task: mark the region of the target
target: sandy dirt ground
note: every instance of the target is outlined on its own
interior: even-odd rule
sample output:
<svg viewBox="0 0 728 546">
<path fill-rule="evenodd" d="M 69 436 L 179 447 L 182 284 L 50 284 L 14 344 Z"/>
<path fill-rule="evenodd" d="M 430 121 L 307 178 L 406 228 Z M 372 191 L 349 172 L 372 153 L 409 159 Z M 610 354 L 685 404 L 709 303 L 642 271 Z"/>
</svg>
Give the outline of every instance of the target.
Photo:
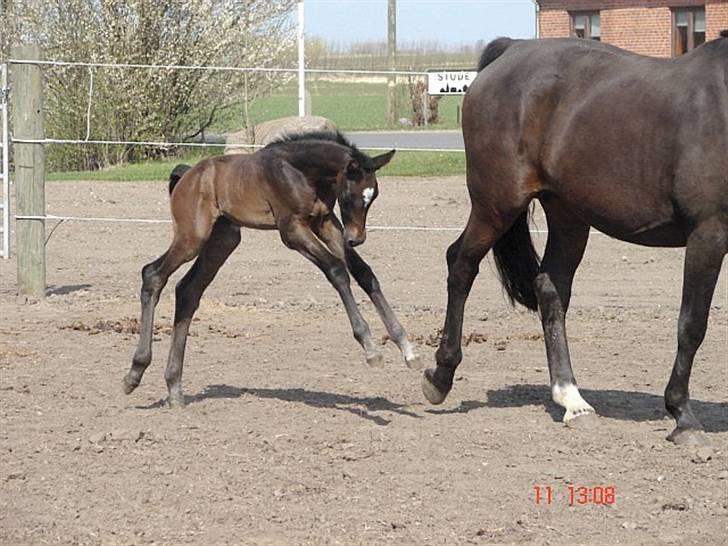
<svg viewBox="0 0 728 546">
<path fill-rule="evenodd" d="M 550 399 L 542 334 L 538 316 L 507 306 L 490 261 L 484 263 L 468 304 L 464 332 L 468 342 L 452 393 L 442 406 L 429 406 L 420 392 L 420 372 L 407 369 L 392 343 L 383 344 L 384 370 L 367 368 L 336 294 L 316 268 L 281 244 L 277 233 L 245 231 L 242 244 L 205 295 L 189 340 L 184 378 L 188 404 L 184 410 L 166 409 L 164 374 L 177 273 L 164 293 L 158 309 L 154 360 L 141 385 L 130 397 L 122 394 L 121 383 L 135 349 L 141 267 L 164 251 L 170 239 L 170 224 L 66 222 L 55 230 L 47 245 L 48 296 L 41 304 L 21 304 L 16 297 L 16 260 L 0 263 L 0 544 L 491 544 L 724 544 L 728 523 L 728 274 L 723 270 L 713 304 L 710 325 L 694 369 L 690 393 L 713 450 L 675 446 L 664 439 L 674 426 L 664 411 L 662 396 L 675 353 L 683 251 L 640 248 L 594 234 L 575 283 L 569 327 L 572 358 L 582 393 L 602 417 L 598 429 L 572 430 L 561 424 L 561 411 Z M 372 230 L 362 250 L 428 367 L 434 362 L 433 342 L 443 321 L 446 298 L 444 253 L 457 231 Z M 381 193 L 370 214 L 371 226 L 461 227 L 469 207 L 462 177 L 440 179 L 381 179 Z M 166 182 L 150 183 L 52 183 L 47 187 L 49 215 L 168 219 Z M 363 292 L 355 292 L 378 340 L 385 331 Z"/>
</svg>

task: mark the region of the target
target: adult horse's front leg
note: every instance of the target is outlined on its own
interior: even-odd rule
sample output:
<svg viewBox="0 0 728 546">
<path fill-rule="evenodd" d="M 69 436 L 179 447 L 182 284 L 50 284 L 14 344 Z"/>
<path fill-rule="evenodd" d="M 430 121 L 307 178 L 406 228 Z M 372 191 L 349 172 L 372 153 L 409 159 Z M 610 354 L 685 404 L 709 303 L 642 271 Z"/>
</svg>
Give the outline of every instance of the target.
<svg viewBox="0 0 728 546">
<path fill-rule="evenodd" d="M 422 385 L 423 394 L 433 404 L 439 404 L 444 401 L 452 387 L 455 370 L 462 359 L 462 329 L 465 304 L 473 283 L 479 271 L 479 265 L 500 234 L 488 223 L 472 212 L 463 233 L 447 250 L 448 277 L 447 282 L 448 299 L 445 323 L 439 348 L 436 353 L 437 368 L 425 370 Z"/>
<path fill-rule="evenodd" d="M 707 444 L 708 440 L 702 435 L 703 427 L 694 414 L 689 401 L 689 382 L 694 356 L 702 342 L 706 331 L 710 306 L 724 256 L 728 250 L 728 226 L 717 220 L 700 224 L 689 236 L 686 247 L 682 301 L 678 325 L 678 349 L 671 376 L 665 392 L 665 402 L 667 410 L 675 418 L 677 426 L 667 438 L 677 444 Z"/>
<path fill-rule="evenodd" d="M 296 250 L 320 268 L 330 282 L 338 292 L 343 303 L 350 321 L 355 338 L 365 350 L 366 360 L 370 366 L 379 367 L 383 366 L 383 359 L 376 345 L 372 339 L 369 326 L 359 310 L 351 290 L 349 277 L 345 263 L 329 252 L 320 240 L 316 236 L 308 225 L 297 219 L 287 219 L 280 222 L 279 228 L 283 242 L 290 248 Z"/>
<path fill-rule="evenodd" d="M 352 247 L 345 245 L 341 225 L 335 217 L 331 215 L 320 227 L 317 231 L 317 235 L 323 240 L 334 255 L 346 263 L 349 270 L 359 285 L 367 294 L 374 305 L 390 337 L 398 346 L 407 366 L 412 369 L 421 369 L 421 361 L 415 353 L 404 329 L 391 308 L 383 293 L 379 282 L 371 268 Z"/>
</svg>

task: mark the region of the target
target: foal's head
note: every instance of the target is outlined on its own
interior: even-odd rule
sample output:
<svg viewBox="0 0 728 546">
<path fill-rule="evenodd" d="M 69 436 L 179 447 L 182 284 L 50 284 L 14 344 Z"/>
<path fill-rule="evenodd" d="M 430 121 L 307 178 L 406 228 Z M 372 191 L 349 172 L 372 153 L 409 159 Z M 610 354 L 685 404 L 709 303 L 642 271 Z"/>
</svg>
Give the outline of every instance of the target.
<svg viewBox="0 0 728 546">
<path fill-rule="evenodd" d="M 267 149 L 285 149 L 286 158 L 293 166 L 306 172 L 318 182 L 325 181 L 324 185 L 329 190 L 333 188 L 328 183 L 335 184 L 335 197 L 339 204 L 344 230 L 345 243 L 352 247 L 362 244 L 366 238 L 366 221 L 367 211 L 378 194 L 376 171 L 388 163 L 395 154 L 395 149 L 375 157 L 371 157 L 362 152 L 338 131 L 311 131 L 284 136 L 268 145 Z"/>
<path fill-rule="evenodd" d="M 344 230 L 345 243 L 353 247 L 362 244 L 366 238 L 366 218 L 369 207 L 378 195 L 378 185 L 376 177 L 376 171 L 388 163 L 395 154 L 395 149 L 386 153 L 372 158 L 353 148 L 353 153 L 344 170 L 339 176 L 337 182 L 337 194 Z"/>
</svg>

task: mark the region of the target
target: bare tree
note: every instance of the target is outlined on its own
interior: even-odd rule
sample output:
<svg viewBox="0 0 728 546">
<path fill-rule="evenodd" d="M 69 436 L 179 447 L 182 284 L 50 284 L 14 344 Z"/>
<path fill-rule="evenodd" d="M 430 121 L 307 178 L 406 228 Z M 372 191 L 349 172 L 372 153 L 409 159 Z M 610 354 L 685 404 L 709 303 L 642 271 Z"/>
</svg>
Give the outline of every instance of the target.
<svg viewBox="0 0 728 546">
<path fill-rule="evenodd" d="M 290 60 L 294 46 L 292 20 L 288 15 L 295 0 L 194 0 L 183 2 L 176 0 L 37 0 L 23 2 L 23 10 L 17 8 L 4 20 L 15 31 L 14 36 L 41 44 L 47 59 L 118 64 L 271 67 Z M 174 141 L 191 138 L 209 127 L 221 107 L 240 100 L 245 88 L 248 99 L 285 82 L 285 77 L 255 72 L 248 73 L 197 69 L 167 69 L 55 66 L 45 71 L 46 83 L 47 132 L 59 138 L 85 138 L 87 134 L 87 113 L 90 100 L 90 139 Z M 137 159 L 165 152 L 136 146 L 87 146 L 66 149 L 54 147 L 48 155 L 53 167 L 65 169 L 99 167 L 130 159 Z"/>
</svg>

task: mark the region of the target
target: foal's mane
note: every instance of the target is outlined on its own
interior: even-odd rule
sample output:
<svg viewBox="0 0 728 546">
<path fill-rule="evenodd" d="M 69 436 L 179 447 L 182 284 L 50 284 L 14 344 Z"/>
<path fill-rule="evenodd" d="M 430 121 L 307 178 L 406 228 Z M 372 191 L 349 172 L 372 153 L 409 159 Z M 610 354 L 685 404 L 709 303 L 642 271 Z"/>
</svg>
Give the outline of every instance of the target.
<svg viewBox="0 0 728 546">
<path fill-rule="evenodd" d="M 339 131 L 314 130 L 283 135 L 275 139 L 264 148 L 273 148 L 279 145 L 289 143 L 303 143 L 328 142 L 337 144 L 348 148 L 352 159 L 360 163 L 365 169 L 369 167 L 371 163 L 371 158 L 362 152 Z"/>
</svg>

